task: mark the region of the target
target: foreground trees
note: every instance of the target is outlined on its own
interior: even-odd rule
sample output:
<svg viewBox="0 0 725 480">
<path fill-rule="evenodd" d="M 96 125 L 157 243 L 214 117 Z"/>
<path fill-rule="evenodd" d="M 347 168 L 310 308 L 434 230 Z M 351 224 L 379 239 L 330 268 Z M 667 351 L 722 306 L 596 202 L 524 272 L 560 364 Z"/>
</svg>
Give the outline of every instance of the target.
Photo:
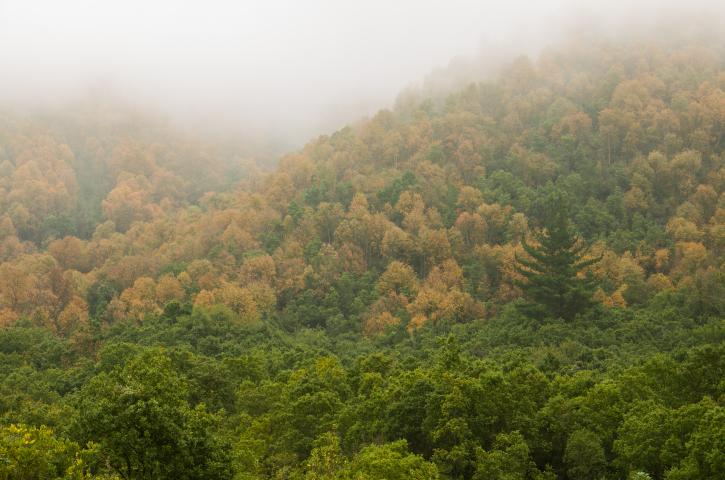
<svg viewBox="0 0 725 480">
<path fill-rule="evenodd" d="M 79 415 L 72 428 L 79 438 L 97 441 L 106 461 L 123 479 L 199 479 L 218 480 L 231 478 L 232 474 L 229 454 L 222 441 L 213 435 L 216 418 L 207 412 L 203 404 L 191 408 L 187 401 L 188 389 L 185 379 L 177 374 L 171 366 L 170 359 L 161 351 L 151 351 L 135 358 L 122 368 L 118 367 L 110 372 L 99 374 L 78 393 L 77 406 Z"/>
<path fill-rule="evenodd" d="M 112 480 L 112 477 L 103 477 L 91 475 L 89 463 L 95 463 L 98 452 L 92 444 L 88 449 L 81 449 L 78 444 L 69 440 L 55 436 L 52 429 L 44 426 L 40 427 L 30 427 L 12 424 L 8 426 L 0 428 L 0 480 L 33 480 L 42 479 L 75 480 L 88 480 L 104 478 Z"/>
</svg>

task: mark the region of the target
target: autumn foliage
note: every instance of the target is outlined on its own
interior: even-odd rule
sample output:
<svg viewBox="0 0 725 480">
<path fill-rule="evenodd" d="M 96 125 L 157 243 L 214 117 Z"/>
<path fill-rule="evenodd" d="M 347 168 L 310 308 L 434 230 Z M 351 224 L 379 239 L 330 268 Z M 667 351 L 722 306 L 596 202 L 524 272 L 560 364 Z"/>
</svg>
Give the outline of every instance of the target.
<svg viewBox="0 0 725 480">
<path fill-rule="evenodd" d="M 725 77 L 722 49 L 700 44 L 674 46 L 654 42 L 590 44 L 511 61 L 496 79 L 476 82 L 447 95 L 406 92 L 393 108 L 314 140 L 265 171 L 226 148 L 193 139 L 151 120 L 99 108 L 38 117 L 4 113 L 0 116 L 0 413 L 0 452 L 26 452 L 36 460 L 0 461 L 0 478 L 12 478 L 19 471 L 88 478 L 97 474 L 137 478 L 280 478 L 301 479 L 366 478 L 527 479 L 580 478 L 723 478 L 722 445 L 722 316 L 725 310 L 725 152 Z M 23 446 L 21 437 L 47 446 L 48 453 Z M 73 458 L 47 457 L 60 448 Z"/>
</svg>

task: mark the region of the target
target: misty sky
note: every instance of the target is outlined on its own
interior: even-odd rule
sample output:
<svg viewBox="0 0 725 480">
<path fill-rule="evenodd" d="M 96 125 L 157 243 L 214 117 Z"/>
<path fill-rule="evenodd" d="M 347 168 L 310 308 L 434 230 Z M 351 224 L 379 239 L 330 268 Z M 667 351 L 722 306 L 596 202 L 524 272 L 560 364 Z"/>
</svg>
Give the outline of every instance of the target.
<svg viewBox="0 0 725 480">
<path fill-rule="evenodd" d="M 397 94 L 407 85 L 423 79 L 432 69 L 447 65 L 452 58 L 487 52 L 535 52 L 538 47 L 556 41 L 582 19 L 610 25 L 633 25 L 662 13 L 664 1 L 627 2 L 568 0 L 547 1 L 389 0 L 347 1 L 343 0 L 185 1 L 0 0 L 0 104 L 56 104 L 90 92 L 109 92 L 142 106 L 146 104 L 180 119 L 198 124 L 250 131 L 300 142 L 312 135 L 336 128 L 360 115 L 391 104 Z M 723 12 L 715 1 L 693 0 L 668 5 L 693 12 Z"/>
</svg>

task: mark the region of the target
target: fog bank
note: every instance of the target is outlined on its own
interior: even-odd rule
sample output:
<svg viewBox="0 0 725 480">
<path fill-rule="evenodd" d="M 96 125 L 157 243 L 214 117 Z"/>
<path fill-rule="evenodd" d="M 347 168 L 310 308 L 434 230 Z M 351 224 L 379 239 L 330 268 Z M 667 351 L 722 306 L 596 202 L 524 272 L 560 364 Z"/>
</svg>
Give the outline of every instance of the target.
<svg viewBox="0 0 725 480">
<path fill-rule="evenodd" d="M 134 106 L 156 109 L 184 125 L 211 132 L 267 139 L 281 149 L 296 147 L 313 135 L 325 132 L 392 103 L 401 90 L 459 57 L 476 58 L 476 67 L 465 69 L 464 77 L 483 75 L 500 61 L 520 53 L 535 55 L 543 46 L 555 44 L 573 34 L 599 34 L 612 36 L 647 31 L 663 35 L 680 20 L 686 30 L 690 20 L 707 18 L 716 25 L 725 9 L 716 1 L 644 2 L 560 0 L 550 1 L 395 1 L 271 0 L 260 2 L 187 1 L 146 1 L 102 2 L 87 0 L 45 1 L 31 0 L 0 0 L 0 104 L 16 106 L 55 106 L 90 95 L 115 97 Z M 658 25 L 670 25 L 659 32 Z"/>
</svg>

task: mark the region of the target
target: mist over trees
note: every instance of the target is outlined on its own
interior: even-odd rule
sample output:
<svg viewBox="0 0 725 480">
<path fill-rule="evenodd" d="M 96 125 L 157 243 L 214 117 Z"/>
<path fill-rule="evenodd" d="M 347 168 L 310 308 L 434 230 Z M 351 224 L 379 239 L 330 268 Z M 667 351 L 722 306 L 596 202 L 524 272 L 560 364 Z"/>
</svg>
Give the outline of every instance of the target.
<svg viewBox="0 0 725 480">
<path fill-rule="evenodd" d="M 448 479 L 719 479 L 725 477 L 725 359 L 723 250 L 725 246 L 725 42 L 704 29 L 694 34 L 673 29 L 670 35 L 580 36 L 531 56 L 511 55 L 494 72 L 474 58 L 454 62 L 373 115 L 350 123 L 262 166 L 254 160 L 271 158 L 268 148 L 222 141 L 128 106 L 88 101 L 53 109 L 0 111 L 0 479 Z"/>
</svg>

